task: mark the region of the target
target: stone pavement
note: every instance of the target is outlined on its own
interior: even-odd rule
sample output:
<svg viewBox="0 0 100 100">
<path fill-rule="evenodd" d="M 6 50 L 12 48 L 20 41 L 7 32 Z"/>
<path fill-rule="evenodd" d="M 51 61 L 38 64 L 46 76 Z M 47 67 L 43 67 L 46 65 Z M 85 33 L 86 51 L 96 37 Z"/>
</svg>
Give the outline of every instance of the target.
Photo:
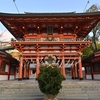
<svg viewBox="0 0 100 100">
<path fill-rule="evenodd" d="M 39 90 L 37 81 L 34 80 L 36 79 L 30 79 L 32 80 L 28 80 L 16 81 L 18 80 L 10 81 L 0 81 L 0 100 L 43 100 L 44 97 L 40 90 Z M 63 86 L 63 87 L 60 91 L 59 95 L 57 96 L 58 100 L 100 100 L 100 81 L 85 80 L 79 81 L 81 80 L 75 80 L 67 79 L 65 80 L 64 80 L 62 84 Z"/>
</svg>

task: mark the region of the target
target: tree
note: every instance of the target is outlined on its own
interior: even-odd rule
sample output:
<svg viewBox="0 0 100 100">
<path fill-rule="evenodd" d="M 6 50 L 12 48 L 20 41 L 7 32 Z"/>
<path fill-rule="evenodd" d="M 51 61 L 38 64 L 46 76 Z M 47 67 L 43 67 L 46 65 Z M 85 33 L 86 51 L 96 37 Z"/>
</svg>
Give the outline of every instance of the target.
<svg viewBox="0 0 100 100">
<path fill-rule="evenodd" d="M 0 39 L 2 37 L 3 33 L 3 31 L 0 35 Z"/>
<path fill-rule="evenodd" d="M 87 11 L 86 9 L 87 14 L 89 12 L 96 12 L 100 10 L 100 6 L 96 5 L 98 4 L 93 4 Z"/>
<path fill-rule="evenodd" d="M 1 38 L 0 40 L 0 48 L 1 50 L 2 43 Z M 0 39 L 2 36 L 4 32 L 0 33 Z"/>
<path fill-rule="evenodd" d="M 91 46 L 86 47 L 82 52 L 82 58 L 83 60 L 93 53 L 95 52 L 93 51 L 95 48 L 95 46 L 93 44 L 91 49 Z M 100 43 L 96 43 L 96 45 L 98 49 L 96 50 L 100 50 Z"/>
<path fill-rule="evenodd" d="M 94 52 L 92 50 L 89 46 L 83 50 L 82 53 L 82 59 L 84 59 L 88 57 L 88 56 Z"/>
<path fill-rule="evenodd" d="M 97 45 L 97 41 L 99 40 L 100 32 L 100 22 L 98 22 L 96 26 L 93 28 L 91 32 L 93 33 L 93 36 L 90 38 L 91 42 L 90 46 L 93 51 L 94 52 L 98 50 Z M 93 4 L 87 11 L 86 9 L 86 13 L 92 12 L 96 12 L 100 10 L 100 6 L 99 6 L 95 4 Z"/>
<path fill-rule="evenodd" d="M 1 33 L 0 34 L 0 39 L 2 37 L 6 30 Z M 1 39 L 0 41 L 1 43 Z"/>
<path fill-rule="evenodd" d="M 96 26 L 96 27 L 92 29 L 93 35 L 92 40 L 92 44 L 94 44 L 94 51 L 97 51 L 98 50 L 97 45 L 96 45 L 99 40 L 100 30 L 100 21 Z"/>
</svg>

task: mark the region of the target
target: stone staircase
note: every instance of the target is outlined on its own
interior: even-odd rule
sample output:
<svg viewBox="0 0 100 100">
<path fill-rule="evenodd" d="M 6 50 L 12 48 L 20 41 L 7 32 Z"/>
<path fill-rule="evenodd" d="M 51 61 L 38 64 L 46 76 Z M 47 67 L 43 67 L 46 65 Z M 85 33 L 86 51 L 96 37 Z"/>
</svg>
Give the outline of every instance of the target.
<svg viewBox="0 0 100 100">
<path fill-rule="evenodd" d="M 0 100 L 43 100 L 44 96 L 43 95 L 40 91 L 38 87 L 38 85 L 37 81 L 33 80 L 26 80 L 20 81 L 14 80 L 16 81 L 0 81 Z M 100 81 L 95 81 L 89 80 L 91 81 L 85 80 L 81 81 L 77 80 L 65 80 L 64 82 L 63 80 L 62 86 L 63 84 L 63 88 L 60 91 L 59 95 L 57 96 L 58 100 L 100 100 Z"/>
<path fill-rule="evenodd" d="M 61 91 L 60 92 L 62 93 L 59 93 L 58 98 L 62 100 L 100 100 L 100 81 L 83 81 L 85 80 L 81 81 L 77 81 L 73 80 L 74 81 L 64 81 L 63 83 L 63 87 Z"/>
</svg>

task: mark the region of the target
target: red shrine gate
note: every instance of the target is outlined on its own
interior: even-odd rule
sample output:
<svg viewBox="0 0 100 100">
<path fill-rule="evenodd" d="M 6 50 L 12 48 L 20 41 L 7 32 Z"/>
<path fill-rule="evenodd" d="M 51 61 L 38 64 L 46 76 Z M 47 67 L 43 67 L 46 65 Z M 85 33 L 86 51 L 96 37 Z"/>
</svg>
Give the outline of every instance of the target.
<svg viewBox="0 0 100 100">
<path fill-rule="evenodd" d="M 65 64 L 66 66 L 69 64 L 71 65 L 71 70 L 72 78 L 76 78 L 83 79 L 82 69 L 81 56 L 81 51 L 91 43 L 89 41 L 85 41 L 84 39 L 86 36 L 97 23 L 100 19 L 100 13 L 96 12 L 97 13 L 35 13 L 15 14 L 0 14 L 0 19 L 1 21 L 5 26 L 17 40 L 15 41 L 11 41 L 11 45 L 13 46 L 22 53 L 20 60 L 19 71 L 19 79 L 25 78 L 29 78 L 29 74 L 30 66 L 31 62 L 35 62 L 36 66 L 36 79 L 39 73 L 40 62 L 43 57 L 50 54 L 55 55 L 56 55 L 59 60 L 61 60 L 61 72 L 66 78 L 65 69 Z"/>
</svg>

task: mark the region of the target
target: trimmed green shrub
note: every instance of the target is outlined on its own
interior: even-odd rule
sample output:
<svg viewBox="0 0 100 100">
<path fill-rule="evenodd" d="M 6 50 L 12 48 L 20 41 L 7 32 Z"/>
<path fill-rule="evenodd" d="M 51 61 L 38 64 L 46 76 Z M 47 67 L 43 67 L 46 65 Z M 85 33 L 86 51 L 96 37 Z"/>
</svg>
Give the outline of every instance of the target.
<svg viewBox="0 0 100 100">
<path fill-rule="evenodd" d="M 48 94 L 56 95 L 60 92 L 58 91 L 62 88 L 62 84 L 61 86 L 63 80 L 64 80 L 63 74 L 62 76 L 60 70 L 60 69 L 56 67 L 48 66 L 44 67 L 40 67 L 40 72 L 37 79 L 39 84 L 40 91 L 43 93 Z"/>
</svg>

